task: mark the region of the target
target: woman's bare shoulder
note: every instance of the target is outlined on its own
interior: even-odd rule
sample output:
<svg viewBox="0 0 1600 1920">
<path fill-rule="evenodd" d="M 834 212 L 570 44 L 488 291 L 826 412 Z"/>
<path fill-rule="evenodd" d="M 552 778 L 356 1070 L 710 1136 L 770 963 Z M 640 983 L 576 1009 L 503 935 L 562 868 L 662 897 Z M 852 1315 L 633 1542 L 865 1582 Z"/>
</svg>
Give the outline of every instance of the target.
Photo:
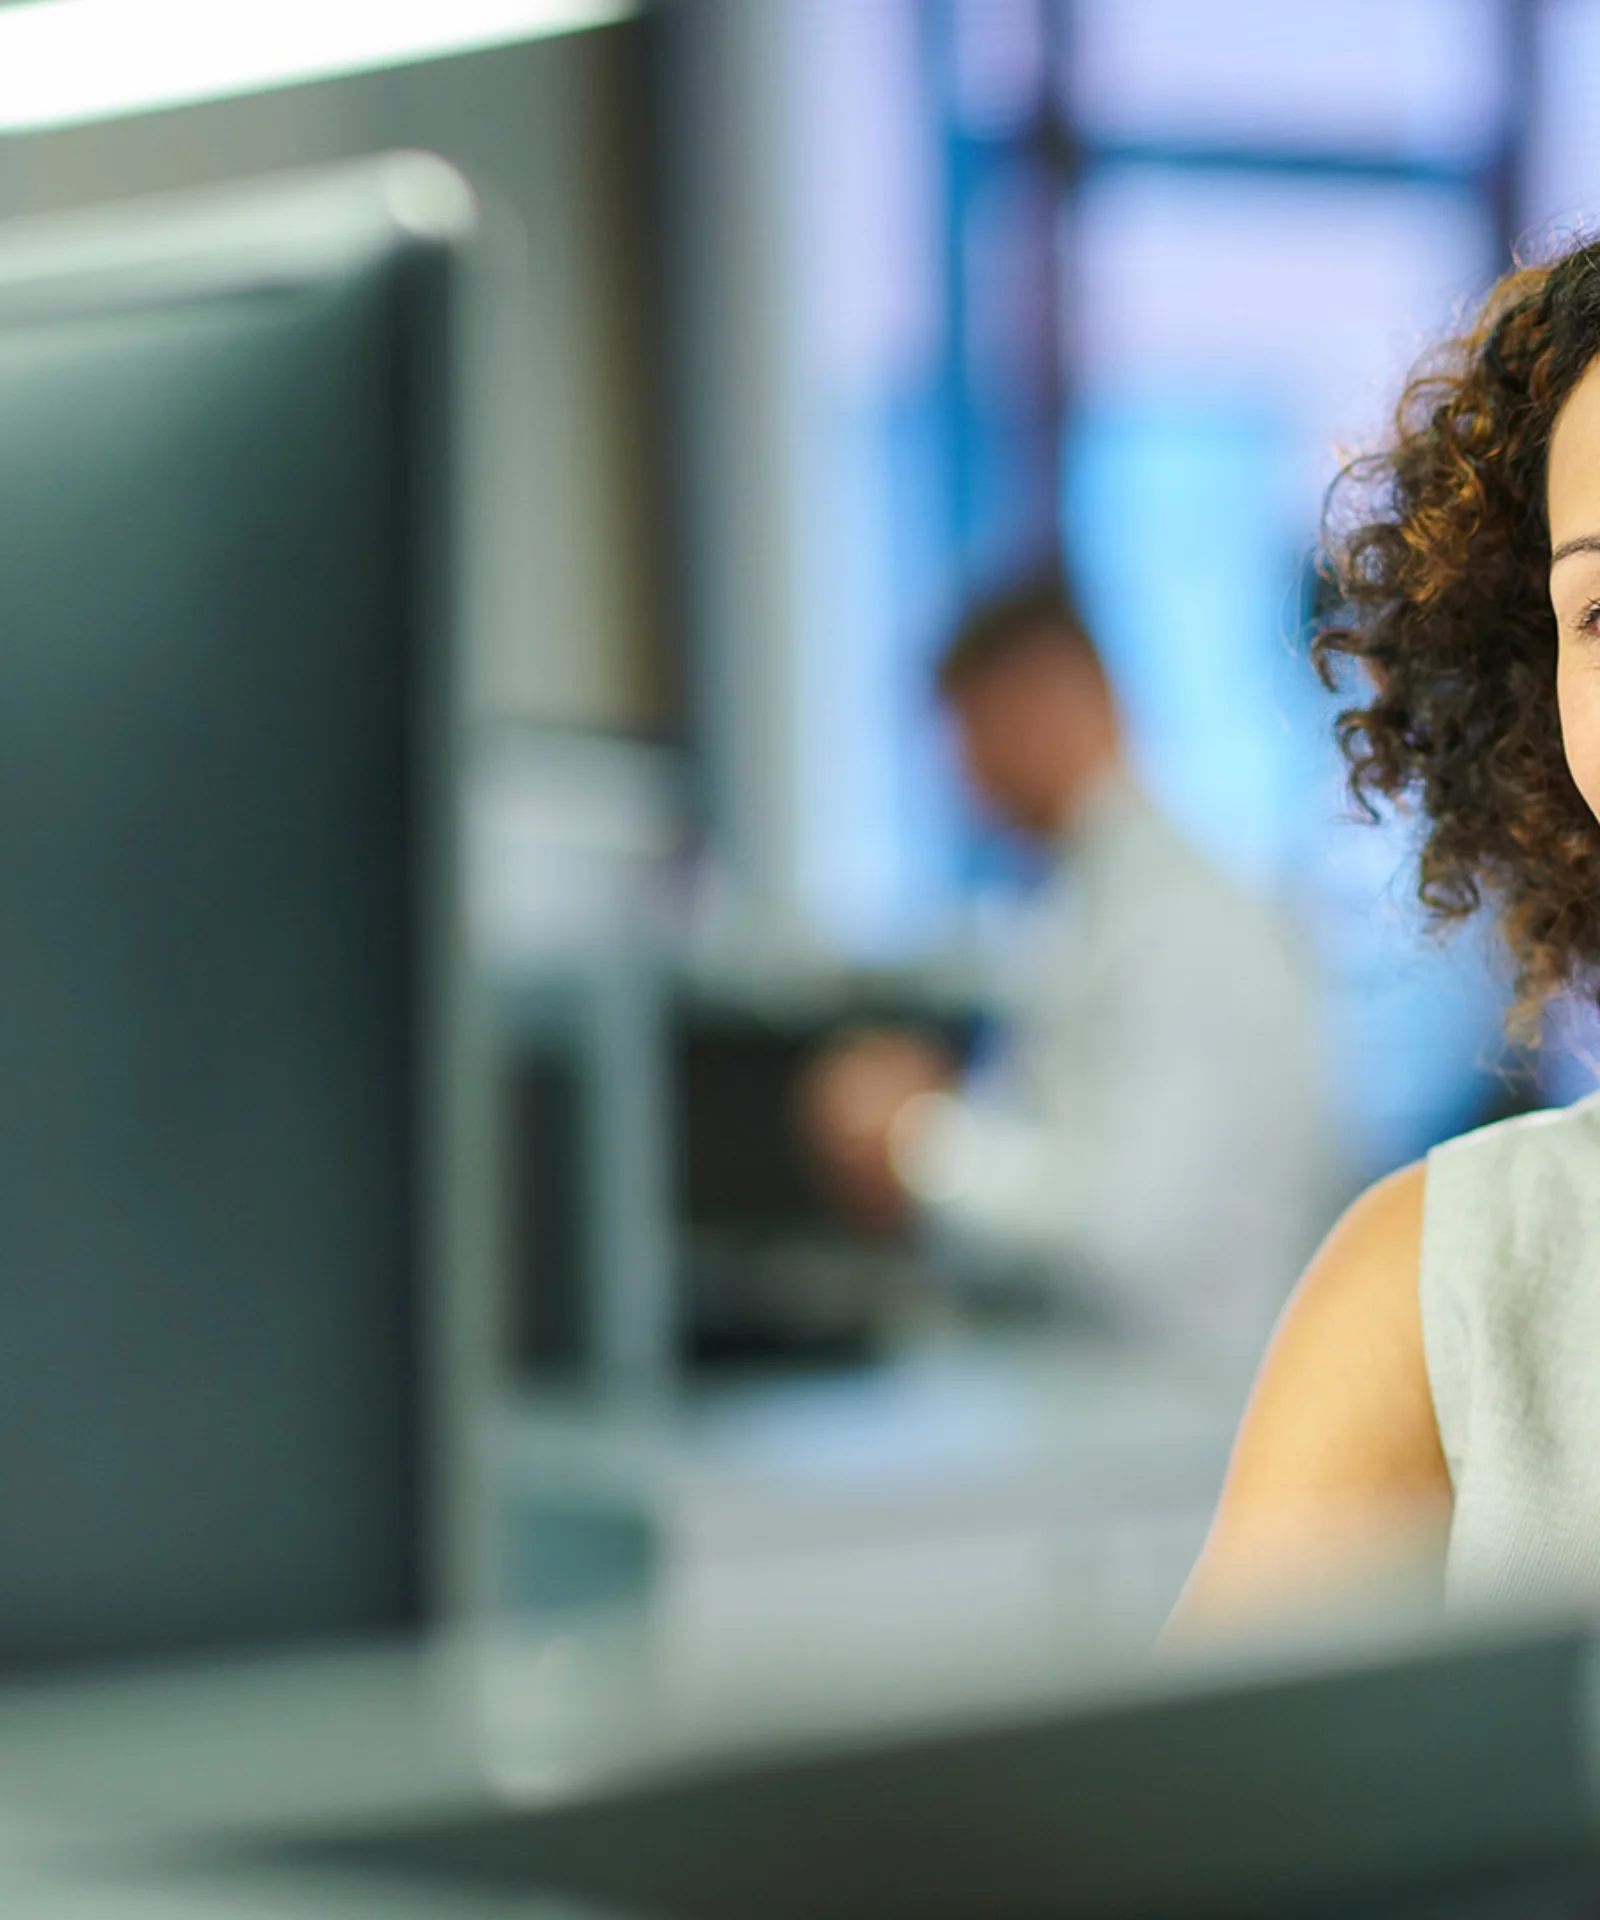
<svg viewBox="0 0 1600 1920">
<path fill-rule="evenodd" d="M 1348 1207 L 1310 1264 L 1276 1330 L 1242 1423 L 1211 1537 L 1184 1599 L 1183 1618 L 1227 1612 L 1261 1598 L 1360 1574 L 1415 1528 L 1436 1527 L 1450 1500 L 1448 1475 L 1439 1442 L 1424 1355 L 1418 1287 L 1426 1170 L 1420 1162 L 1376 1184 Z"/>
</svg>

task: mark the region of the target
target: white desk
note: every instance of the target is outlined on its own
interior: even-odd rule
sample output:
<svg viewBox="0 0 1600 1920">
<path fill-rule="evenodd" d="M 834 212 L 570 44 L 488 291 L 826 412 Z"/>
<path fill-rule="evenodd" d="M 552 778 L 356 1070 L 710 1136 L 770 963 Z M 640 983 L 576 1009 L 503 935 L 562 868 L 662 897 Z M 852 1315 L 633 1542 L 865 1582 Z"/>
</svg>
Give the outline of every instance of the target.
<svg viewBox="0 0 1600 1920">
<path fill-rule="evenodd" d="M 0 1876 L 0 1910 L 27 1920 L 623 1920 L 596 1908 L 465 1889 L 423 1889 L 389 1879 L 354 1884 L 350 1877 L 286 1872 L 106 1872 L 99 1875 L 54 1873 Z"/>
<path fill-rule="evenodd" d="M 653 1781 L 664 1745 L 636 1777 L 502 1795 L 461 1780 L 431 1701 L 444 1667 L 402 1658 L 270 1668 L 173 1685 L 67 1690 L 0 1708 L 8 1793 L 29 1799 L 37 1822 L 32 1853 L 16 1845 L 0 1867 L 0 1910 L 62 1920 L 378 1920 L 577 1919 L 525 1890 L 568 1886 L 601 1896 L 583 1920 L 698 1914 L 728 1920 L 926 1920 L 929 1915 L 1285 1913 L 1459 1913 L 1465 1896 L 1503 1892 L 1482 1914 L 1590 1913 L 1600 1848 L 1595 1796 L 1594 1641 L 1585 1629 L 1444 1633 L 1416 1624 L 1405 1633 L 1293 1657 L 1282 1673 L 1154 1673 L 1076 1698 L 1069 1713 L 1042 1695 L 1007 1713 L 963 1714 L 960 1737 L 789 1739 L 758 1765 L 680 1764 Z M 202 1842 L 265 1842 L 226 1863 Z M 270 1821 L 242 1794 L 252 1775 L 276 1809 Z M 208 1771 L 225 1777 L 208 1795 L 220 1829 L 200 1820 Z M 46 1806 L 57 1820 L 54 1856 L 42 1841 Z M 409 1746 L 399 1771 L 388 1740 Z"/>
<path fill-rule="evenodd" d="M 577 1610 L 588 1573 L 595 1596 L 649 1614 L 655 1665 L 683 1713 L 714 1713 L 718 1700 L 804 1711 L 825 1667 L 845 1694 L 996 1684 L 1010 1668 L 1025 1673 L 1146 1651 L 1200 1547 L 1225 1467 L 1238 1405 L 1238 1384 L 1146 1359 L 1042 1342 L 1028 1346 L 937 1346 L 860 1376 L 749 1385 L 614 1407 L 531 1398 L 507 1420 L 498 1449 L 510 1544 L 506 1588 L 532 1622 L 558 1629 L 565 1609 Z"/>
<path fill-rule="evenodd" d="M 506 1790 L 531 1803 L 560 1802 L 604 1782 L 751 1746 L 770 1749 L 894 1725 L 930 1725 L 1091 1692 L 1126 1653 L 1142 1654 L 1199 1541 L 1225 1458 L 1235 1404 L 1229 1388 L 1167 1367 L 1047 1347 L 926 1350 L 874 1375 L 738 1387 L 618 1408 L 549 1401 L 515 1409 L 496 1435 L 497 1467 L 513 1539 L 510 1573 L 542 1593 L 486 1644 L 294 1658 L 84 1683 L 9 1687 L 0 1701 L 0 1880 L 69 1864 L 73 1883 L 32 1879 L 15 1909 L 68 1920 L 198 1920 L 202 1913 L 289 1920 L 300 1913 L 492 1916 L 511 1909 L 454 1890 L 444 1906 L 419 1889 L 324 1888 L 260 1876 L 248 1887 L 117 1879 L 126 1851 L 204 1836 L 261 1835 L 448 1814 Z M 605 1604 L 582 1606 L 582 1578 L 554 1597 L 539 1555 L 564 1552 L 589 1524 L 624 1550 L 590 1563 Z M 98 1886 L 83 1874 L 105 1860 Z"/>
</svg>

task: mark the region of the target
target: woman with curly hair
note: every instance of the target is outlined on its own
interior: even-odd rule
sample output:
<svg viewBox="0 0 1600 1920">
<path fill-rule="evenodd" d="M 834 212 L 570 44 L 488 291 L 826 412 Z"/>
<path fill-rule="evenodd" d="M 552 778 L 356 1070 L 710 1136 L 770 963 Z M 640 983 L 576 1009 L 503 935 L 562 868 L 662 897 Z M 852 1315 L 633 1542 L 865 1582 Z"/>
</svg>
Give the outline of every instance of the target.
<svg viewBox="0 0 1600 1920">
<path fill-rule="evenodd" d="M 1476 325 L 1410 382 L 1387 449 L 1342 474 L 1330 506 L 1329 553 L 1344 611 L 1316 642 L 1318 663 L 1330 685 L 1353 664 L 1366 700 L 1339 720 L 1356 798 L 1414 807 L 1423 818 L 1420 897 L 1441 921 L 1493 905 L 1518 974 L 1517 1017 L 1526 1029 L 1557 990 L 1597 995 L 1600 959 L 1600 241 L 1507 277 L 1490 294 Z M 1366 1192 L 1331 1232 L 1282 1318 L 1251 1399 L 1208 1545 L 1179 1610 L 1185 1623 L 1271 1599 L 1337 1595 L 1425 1543 L 1450 1598 L 1510 1601 L 1600 1588 L 1600 1095 L 1566 1110 L 1503 1122 L 1451 1142 Z"/>
</svg>

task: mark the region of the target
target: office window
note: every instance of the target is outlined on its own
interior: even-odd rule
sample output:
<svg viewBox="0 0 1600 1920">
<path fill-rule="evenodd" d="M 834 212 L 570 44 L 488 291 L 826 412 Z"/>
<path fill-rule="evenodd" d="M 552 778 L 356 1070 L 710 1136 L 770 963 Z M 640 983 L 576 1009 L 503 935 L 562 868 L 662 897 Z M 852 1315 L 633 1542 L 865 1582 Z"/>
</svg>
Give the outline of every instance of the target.
<svg viewBox="0 0 1600 1920">
<path fill-rule="evenodd" d="M 953 0 L 950 22 L 949 60 L 953 110 L 958 121 L 971 134 L 996 136 L 1027 128 L 1039 109 L 1050 80 L 1051 9 L 1046 0 Z"/>
<path fill-rule="evenodd" d="M 836 951 L 878 955 L 917 940 L 939 883 L 931 875 L 949 831 L 928 825 L 911 791 L 919 735 L 908 718 L 917 634 L 928 625 L 948 544 L 941 494 L 944 460 L 932 419 L 953 329 L 947 282 L 941 103 L 923 7 L 915 0 L 809 0 L 793 10 L 791 83 L 805 137 L 795 155 L 794 184 L 800 245 L 788 293 L 802 393 L 791 460 L 797 507 L 793 593 L 804 643 L 793 665 L 791 713 L 797 741 L 796 860 L 799 903 L 815 935 Z"/>
<path fill-rule="evenodd" d="M 1150 782 L 1195 838 L 1249 881 L 1274 886 L 1304 853 L 1311 790 L 1326 744 L 1308 677 L 1289 653 L 1299 615 L 1293 592 L 1298 562 L 1315 539 L 1321 498 L 1344 450 L 1370 443 L 1418 349 L 1446 325 L 1461 294 L 1481 289 L 1491 274 L 1492 236 L 1482 205 L 1459 189 L 1117 165 L 1091 174 L 1067 220 L 1067 330 L 1078 404 L 1067 432 L 1066 535 L 1075 568 L 1128 700 Z"/>
<path fill-rule="evenodd" d="M 1446 328 L 1464 300 L 1483 291 L 1494 272 L 1494 233 L 1480 197 L 1469 188 L 1163 166 L 1109 166 L 1092 170 L 1067 219 L 1068 349 L 1075 388 L 1092 399 L 1160 395 L 1182 404 L 1223 401 L 1266 407 L 1308 446 L 1319 446 L 1312 482 L 1327 479 L 1336 446 L 1369 438 L 1381 424 L 1398 380 L 1426 341 Z"/>
<path fill-rule="evenodd" d="M 1381 432 L 1404 372 L 1485 288 L 1506 258 L 1525 167 L 1529 205 L 1600 189 L 1600 146 L 1586 138 L 1586 74 L 1600 70 L 1600 0 L 1551 0 L 1537 13 L 1503 0 L 790 0 L 797 62 L 800 362 L 796 847 L 802 914 L 826 946 L 860 957 L 930 953 L 1021 882 L 1024 870 L 963 799 L 927 686 L 930 658 L 970 595 L 1064 548 L 1129 713 L 1135 756 L 1158 795 L 1190 835 L 1244 880 L 1288 900 L 1316 943 L 1327 975 L 1329 1051 L 1342 1065 L 1354 1163 L 1369 1171 L 1470 1120 L 1489 1095 L 1503 991 L 1482 941 L 1440 953 L 1423 942 L 1404 882 L 1409 850 L 1400 834 L 1344 826 L 1331 713 L 1304 660 L 1305 582 L 1325 488 L 1343 458 Z"/>
<path fill-rule="evenodd" d="M 1536 107 L 1528 116 L 1525 203 L 1520 215 L 1532 241 L 1569 234 L 1593 235 L 1600 226 L 1600 140 L 1596 130 L 1595 81 L 1600 72 L 1600 5 L 1594 0 L 1549 0 L 1537 10 L 1534 66 Z"/>
<path fill-rule="evenodd" d="M 1065 113 L 1081 138 L 1092 144 L 1218 145 L 1258 154 L 1324 152 L 1350 159 L 1475 162 L 1493 155 L 1505 109 L 1504 10 L 1496 0 L 1165 0 L 1078 0 L 1063 13 L 1068 30 L 1063 71 Z"/>
</svg>

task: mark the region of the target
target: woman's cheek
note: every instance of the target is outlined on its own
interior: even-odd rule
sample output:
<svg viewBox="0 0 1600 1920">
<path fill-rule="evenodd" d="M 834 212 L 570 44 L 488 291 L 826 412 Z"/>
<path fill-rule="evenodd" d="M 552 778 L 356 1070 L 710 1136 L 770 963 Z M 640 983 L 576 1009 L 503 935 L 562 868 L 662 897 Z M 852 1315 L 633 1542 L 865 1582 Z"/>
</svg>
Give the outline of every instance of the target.
<svg viewBox="0 0 1600 1920">
<path fill-rule="evenodd" d="M 1592 811 L 1600 818 L 1600 648 L 1576 658 L 1564 647 L 1558 671 L 1558 705 L 1567 762 L 1577 787 Z"/>
</svg>

